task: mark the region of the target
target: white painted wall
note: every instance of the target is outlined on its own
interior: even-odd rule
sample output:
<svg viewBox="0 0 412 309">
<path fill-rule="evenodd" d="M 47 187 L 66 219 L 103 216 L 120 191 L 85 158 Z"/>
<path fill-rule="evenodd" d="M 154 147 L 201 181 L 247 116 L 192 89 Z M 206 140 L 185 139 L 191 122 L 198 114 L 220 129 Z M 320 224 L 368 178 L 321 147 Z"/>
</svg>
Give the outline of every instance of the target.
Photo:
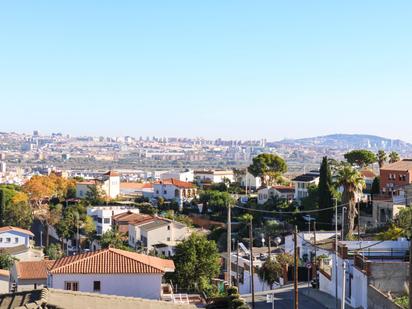
<svg viewBox="0 0 412 309">
<path fill-rule="evenodd" d="M 251 174 L 248 172 L 247 171 L 246 175 L 242 176 L 241 182 L 241 186 L 256 189 L 262 186 L 261 179 L 260 177 L 256 177 Z"/>
<path fill-rule="evenodd" d="M 97 235 L 101 235 L 108 231 L 112 229 L 112 216 L 117 215 L 122 213 L 131 212 L 138 214 L 141 213 L 139 209 L 135 207 L 123 206 L 97 206 L 93 207 L 88 207 L 87 211 L 87 215 L 92 216 L 96 225 L 96 231 Z"/>
<path fill-rule="evenodd" d="M 63 275 L 54 274 L 49 279 L 49 287 L 57 289 L 65 289 L 65 281 L 75 281 L 79 283 L 79 291 L 84 292 L 89 292 L 93 293 L 93 281 L 101 281 L 101 289 L 100 293 L 103 294 L 132 297 L 138 297 L 148 299 L 160 299 L 161 286 L 162 278 L 162 274 L 61 274 Z"/>
<path fill-rule="evenodd" d="M 0 248 L 6 248 L 15 247 L 19 246 L 24 245 L 28 248 L 30 247 L 30 236 L 26 234 L 16 231 L 10 231 L 6 232 L 0 233 Z"/>
<path fill-rule="evenodd" d="M 183 172 L 175 171 L 173 171 L 167 172 L 163 174 L 160 175 L 160 179 L 162 180 L 167 179 L 176 179 L 182 181 L 189 182 L 193 182 L 194 180 L 194 172 L 191 170 Z"/>
</svg>

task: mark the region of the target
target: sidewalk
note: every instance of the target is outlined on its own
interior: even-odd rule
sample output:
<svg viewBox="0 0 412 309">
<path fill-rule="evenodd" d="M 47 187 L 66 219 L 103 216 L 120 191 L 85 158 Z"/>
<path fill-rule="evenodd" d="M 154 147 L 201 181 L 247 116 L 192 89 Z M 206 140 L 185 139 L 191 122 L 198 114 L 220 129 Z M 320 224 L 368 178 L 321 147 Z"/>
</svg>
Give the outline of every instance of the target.
<svg viewBox="0 0 412 309">
<path fill-rule="evenodd" d="M 304 288 L 300 288 L 300 292 L 304 295 L 310 298 L 315 300 L 320 303 L 324 306 L 329 309 L 335 309 L 336 307 L 335 301 L 335 297 L 332 296 L 326 293 L 322 292 L 317 289 L 315 289 L 306 287 Z M 354 309 L 354 308 L 347 304 L 345 306 L 346 309 Z M 338 307 L 339 309 L 340 307 L 340 302 L 339 300 Z"/>
</svg>

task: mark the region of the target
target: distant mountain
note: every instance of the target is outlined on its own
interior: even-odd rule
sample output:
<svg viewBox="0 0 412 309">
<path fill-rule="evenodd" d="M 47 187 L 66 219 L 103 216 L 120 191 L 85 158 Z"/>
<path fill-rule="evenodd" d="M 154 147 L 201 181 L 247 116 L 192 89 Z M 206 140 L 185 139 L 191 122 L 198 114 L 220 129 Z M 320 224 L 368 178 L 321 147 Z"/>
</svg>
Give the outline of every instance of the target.
<svg viewBox="0 0 412 309">
<path fill-rule="evenodd" d="M 330 135 L 298 139 L 286 139 L 273 144 L 282 145 L 309 146 L 323 148 L 350 149 L 369 149 L 375 151 L 381 149 L 389 151 L 392 150 L 402 152 L 408 152 L 412 151 L 412 144 L 403 141 L 398 139 L 390 139 L 373 135 L 351 134 L 334 134 Z"/>
</svg>

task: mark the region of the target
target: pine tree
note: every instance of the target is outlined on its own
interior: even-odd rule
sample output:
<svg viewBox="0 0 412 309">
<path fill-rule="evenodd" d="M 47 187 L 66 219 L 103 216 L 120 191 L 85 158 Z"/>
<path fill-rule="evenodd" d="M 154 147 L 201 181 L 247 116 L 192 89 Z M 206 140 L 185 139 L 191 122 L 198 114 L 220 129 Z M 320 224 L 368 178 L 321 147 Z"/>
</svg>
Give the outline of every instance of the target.
<svg viewBox="0 0 412 309">
<path fill-rule="evenodd" d="M 319 209 L 329 208 L 334 206 L 333 199 L 333 188 L 331 172 L 328 161 L 328 157 L 323 157 L 320 169 L 320 176 L 318 188 L 319 204 Z M 320 211 L 319 214 L 319 222 L 318 226 L 324 229 L 330 230 L 332 226 L 332 221 L 334 212 L 332 208 L 328 210 Z"/>
<path fill-rule="evenodd" d="M 0 191 L 0 225 L 1 227 L 4 226 L 4 218 L 5 202 L 5 195 L 3 190 L 1 188 Z"/>
</svg>

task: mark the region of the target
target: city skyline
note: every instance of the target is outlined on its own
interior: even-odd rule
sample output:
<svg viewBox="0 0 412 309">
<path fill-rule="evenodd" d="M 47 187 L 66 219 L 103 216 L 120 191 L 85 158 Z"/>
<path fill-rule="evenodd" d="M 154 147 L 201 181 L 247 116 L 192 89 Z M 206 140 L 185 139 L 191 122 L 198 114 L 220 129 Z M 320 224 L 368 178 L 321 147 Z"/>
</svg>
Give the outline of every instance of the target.
<svg viewBox="0 0 412 309">
<path fill-rule="evenodd" d="M 412 112 L 410 87 L 412 62 L 409 56 L 412 45 L 409 39 L 412 22 L 408 15 L 412 4 L 405 1 L 390 3 L 348 1 L 342 4 L 323 2 L 309 3 L 302 1 L 293 4 L 268 1 L 253 5 L 246 1 L 195 3 L 188 1 L 172 4 L 164 2 L 162 6 L 148 3 L 125 2 L 121 5 L 93 2 L 52 3 L 46 0 L 22 6 L 14 2 L 0 4 L 0 37 L 3 47 L 0 51 L 0 99 L 3 117 L 0 130 L 6 131 L 30 132 L 34 129 L 44 132 L 66 132 L 73 135 L 142 136 L 175 136 L 235 139 L 261 139 L 276 140 L 317 136 L 336 133 L 370 134 L 412 142 L 412 128 L 406 125 Z"/>
</svg>

